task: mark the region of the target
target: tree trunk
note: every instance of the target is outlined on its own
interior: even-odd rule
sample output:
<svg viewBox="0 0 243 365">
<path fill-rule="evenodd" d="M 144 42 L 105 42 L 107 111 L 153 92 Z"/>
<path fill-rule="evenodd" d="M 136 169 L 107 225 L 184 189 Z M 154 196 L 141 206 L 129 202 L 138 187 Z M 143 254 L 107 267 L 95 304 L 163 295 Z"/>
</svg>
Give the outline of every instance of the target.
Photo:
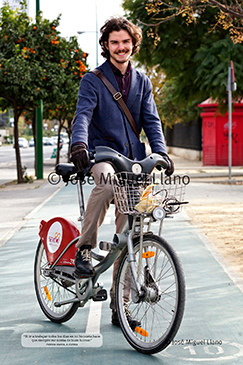
<svg viewBox="0 0 243 365">
<path fill-rule="evenodd" d="M 72 128 L 72 123 L 73 119 L 68 119 L 68 128 L 67 126 L 66 130 L 68 134 L 69 141 L 68 150 L 67 161 L 69 164 L 70 160 L 71 148 L 71 144 Z"/>
<path fill-rule="evenodd" d="M 57 149 L 56 160 L 56 167 L 59 163 L 60 159 L 60 142 L 61 136 L 60 136 L 63 125 L 61 119 L 59 120 L 58 135 Z"/>
<path fill-rule="evenodd" d="M 22 168 L 20 152 L 19 148 L 18 137 L 19 133 L 18 132 L 18 118 L 17 107 L 18 106 L 14 105 L 14 142 L 16 159 L 17 175 L 17 184 L 24 183 L 23 172 Z"/>
</svg>

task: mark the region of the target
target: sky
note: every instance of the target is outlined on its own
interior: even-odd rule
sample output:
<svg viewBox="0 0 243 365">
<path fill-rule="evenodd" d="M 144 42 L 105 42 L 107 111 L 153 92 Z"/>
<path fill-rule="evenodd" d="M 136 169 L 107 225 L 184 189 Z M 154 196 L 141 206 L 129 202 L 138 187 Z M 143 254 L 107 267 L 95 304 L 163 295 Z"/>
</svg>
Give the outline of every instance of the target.
<svg viewBox="0 0 243 365">
<path fill-rule="evenodd" d="M 89 54 L 87 61 L 91 69 L 96 68 L 96 12 L 97 14 L 97 26 L 98 32 L 105 22 L 108 19 L 113 16 L 123 16 L 124 12 L 121 5 L 123 0 L 39 0 L 40 4 L 40 9 L 43 13 L 43 17 L 50 20 L 54 20 L 60 14 L 62 14 L 59 28 L 56 28 L 61 32 L 61 36 L 68 37 L 77 35 L 80 47 L 83 51 Z M 35 18 L 36 8 L 36 0 L 29 0 L 29 15 L 31 18 Z M 100 55 L 101 51 L 100 47 L 98 47 L 98 64 L 104 63 L 104 58 Z M 79 31 L 84 31 L 87 32 L 80 35 L 76 33 Z M 2 6 L 5 0 L 0 0 L 0 6 Z"/>
</svg>

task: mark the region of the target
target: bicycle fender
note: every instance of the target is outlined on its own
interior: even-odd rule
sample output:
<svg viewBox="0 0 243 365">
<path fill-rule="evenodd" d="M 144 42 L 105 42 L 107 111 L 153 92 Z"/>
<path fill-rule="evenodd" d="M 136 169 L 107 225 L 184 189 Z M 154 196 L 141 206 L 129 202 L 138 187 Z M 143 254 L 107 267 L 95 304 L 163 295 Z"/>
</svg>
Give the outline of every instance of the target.
<svg viewBox="0 0 243 365">
<path fill-rule="evenodd" d="M 42 220 L 40 224 L 40 228 L 39 233 L 40 238 L 43 243 L 46 253 L 48 261 L 52 264 L 57 260 L 60 255 L 69 243 L 76 238 L 81 234 L 75 223 L 68 219 L 57 217 L 47 221 Z M 77 250 L 74 243 L 60 259 L 57 264 L 58 265 L 74 266 L 75 254 Z"/>
</svg>

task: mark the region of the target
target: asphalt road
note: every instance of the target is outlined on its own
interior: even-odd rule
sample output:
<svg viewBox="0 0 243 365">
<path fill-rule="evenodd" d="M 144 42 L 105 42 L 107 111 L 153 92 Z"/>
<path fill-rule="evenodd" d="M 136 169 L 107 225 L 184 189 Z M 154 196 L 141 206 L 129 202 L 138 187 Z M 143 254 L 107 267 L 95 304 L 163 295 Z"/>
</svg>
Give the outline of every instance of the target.
<svg viewBox="0 0 243 365">
<path fill-rule="evenodd" d="M 61 325 L 50 322 L 43 314 L 36 300 L 33 282 L 33 264 L 38 238 L 38 227 L 41 219 L 47 220 L 55 216 L 67 217 L 77 222 L 78 213 L 76 187 L 70 184 L 58 191 L 46 202 L 33 212 L 26 223 L 0 250 L 0 323 L 1 365 L 57 364 L 61 365 L 78 364 L 135 364 L 144 365 L 148 363 L 163 365 L 206 364 L 243 364 L 243 315 L 241 310 L 243 299 L 243 282 L 228 266 L 198 229 L 190 224 L 190 220 L 183 211 L 172 219 L 166 220 L 163 235 L 166 240 L 170 242 L 180 257 L 186 278 L 186 307 L 182 324 L 172 344 L 165 350 L 158 354 L 149 357 L 138 353 L 127 343 L 119 328 L 113 326 L 110 322 L 109 300 L 80 308 L 72 319 Z M 66 348 L 41 348 L 34 344 L 24 347 L 20 339 L 27 334 L 55 336 L 86 334 L 91 332 L 100 334 L 102 341 L 100 348 L 93 342 L 94 347 Z M 188 201 L 195 196 L 199 199 L 211 199 L 217 194 L 213 184 L 197 184 L 188 186 Z M 114 234 L 114 207 L 112 206 L 99 233 L 99 239 L 109 240 Z M 219 187 L 218 197 L 231 194 L 236 199 L 240 192 L 240 186 L 235 186 L 232 191 L 230 186 Z M 100 278 L 108 292 L 111 284 L 111 269 Z M 88 197 L 91 187 L 87 185 L 84 188 L 85 197 Z"/>
<path fill-rule="evenodd" d="M 15 150 L 12 145 L 7 146 L 0 146 L 0 185 L 10 181 L 16 180 L 17 178 L 16 163 Z M 25 165 L 27 169 L 26 171 L 29 176 L 34 174 L 34 147 L 29 147 L 25 148 L 20 148 L 21 161 L 23 168 Z M 51 158 L 53 151 L 56 146 L 43 146 L 43 161 L 44 165 L 48 165 L 48 162 L 51 162 Z M 62 155 L 66 154 L 68 150 L 68 145 L 65 143 L 61 151 Z M 47 166 L 44 167 L 48 170 Z"/>
</svg>

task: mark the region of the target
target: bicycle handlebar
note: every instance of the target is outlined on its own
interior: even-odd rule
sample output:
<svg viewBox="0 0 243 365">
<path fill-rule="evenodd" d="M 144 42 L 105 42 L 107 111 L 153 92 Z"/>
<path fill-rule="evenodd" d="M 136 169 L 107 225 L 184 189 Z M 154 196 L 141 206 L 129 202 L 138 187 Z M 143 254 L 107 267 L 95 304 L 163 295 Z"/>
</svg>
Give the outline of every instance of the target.
<svg viewBox="0 0 243 365">
<path fill-rule="evenodd" d="M 167 169 L 168 164 L 160 154 L 153 153 L 142 160 L 138 161 L 131 160 L 120 153 L 111 148 L 104 146 L 98 146 L 94 151 L 89 153 L 90 155 L 90 160 L 96 163 L 101 162 L 111 162 L 116 172 L 124 172 L 122 171 L 131 172 L 137 174 L 141 173 L 150 174 L 154 167 Z M 84 180 L 85 174 L 82 170 L 78 172 L 73 164 L 67 163 L 63 163 L 56 166 L 55 172 L 59 177 L 62 176 L 63 181 L 67 184 L 70 180 L 70 176 L 77 174 L 78 180 Z M 53 184 L 56 184 L 61 180 L 57 181 L 52 177 L 50 177 L 49 182 Z"/>
<path fill-rule="evenodd" d="M 162 156 L 158 154 L 153 153 L 143 159 L 139 161 L 135 161 L 128 158 L 113 149 L 108 147 L 98 146 L 95 150 L 95 154 L 94 158 L 96 163 L 101 162 L 105 162 L 107 161 L 111 162 L 117 172 L 122 172 L 122 171 L 138 173 L 145 173 L 150 174 L 154 167 L 161 167 L 165 169 L 168 167 L 168 164 Z"/>
</svg>

